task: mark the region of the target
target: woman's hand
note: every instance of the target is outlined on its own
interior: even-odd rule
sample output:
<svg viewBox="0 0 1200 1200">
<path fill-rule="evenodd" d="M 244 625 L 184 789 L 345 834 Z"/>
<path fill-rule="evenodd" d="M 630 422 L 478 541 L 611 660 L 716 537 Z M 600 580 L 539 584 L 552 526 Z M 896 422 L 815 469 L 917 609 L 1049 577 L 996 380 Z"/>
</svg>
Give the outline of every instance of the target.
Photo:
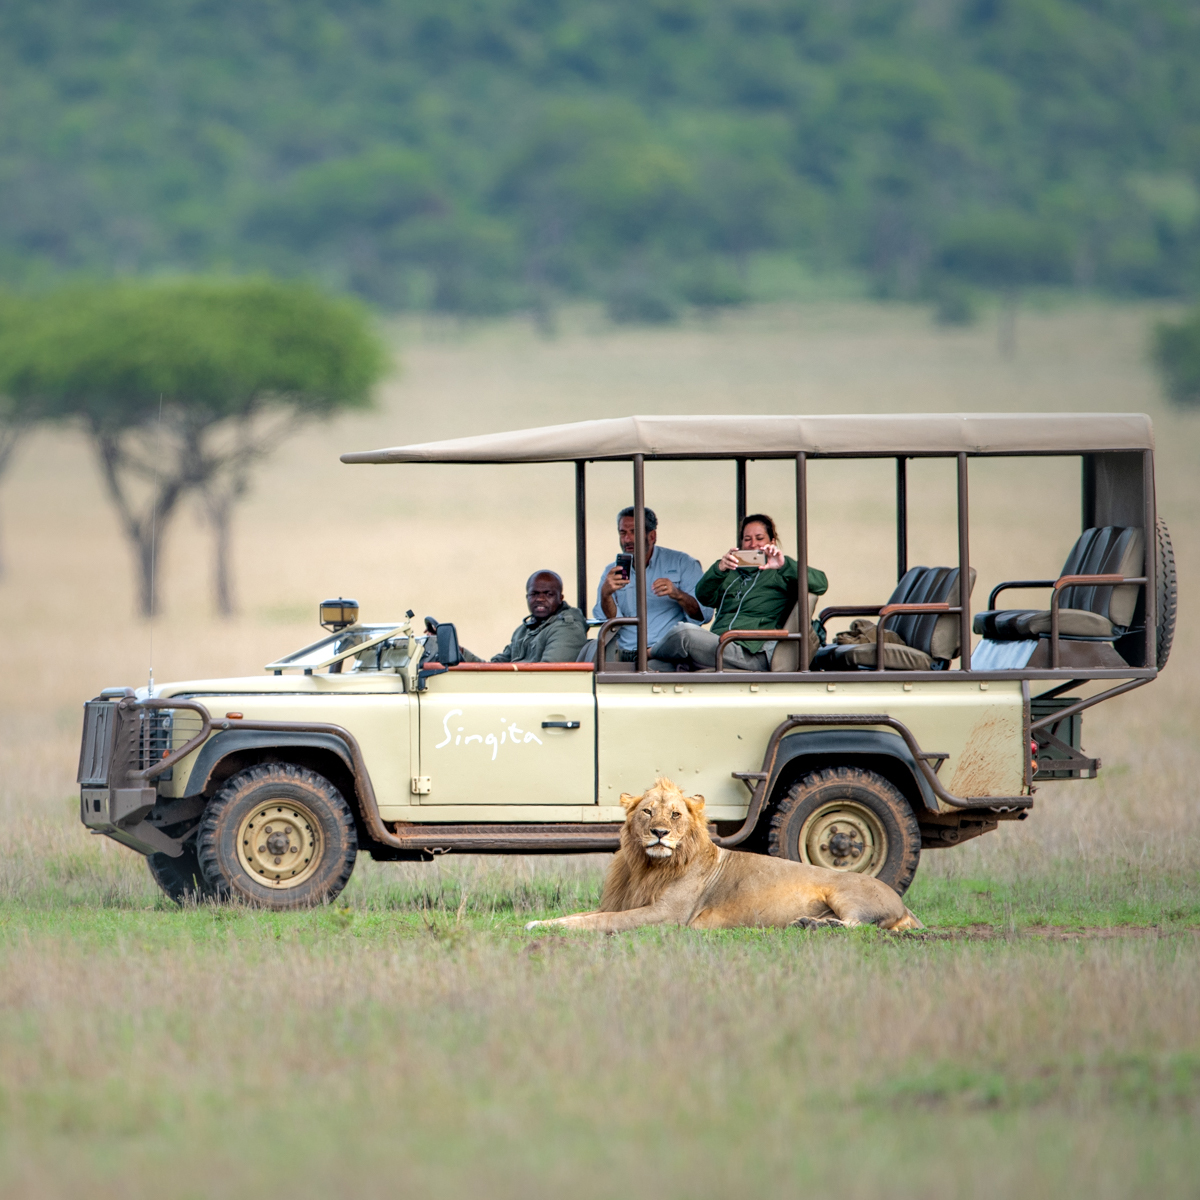
<svg viewBox="0 0 1200 1200">
<path fill-rule="evenodd" d="M 766 555 L 766 563 L 758 569 L 761 570 L 781 569 L 785 563 L 784 555 L 777 545 L 771 542 L 762 548 Z"/>
<path fill-rule="evenodd" d="M 737 550 L 732 548 L 719 560 L 718 569 L 723 573 L 732 570 L 736 570 L 741 565 L 737 557 Z"/>
</svg>

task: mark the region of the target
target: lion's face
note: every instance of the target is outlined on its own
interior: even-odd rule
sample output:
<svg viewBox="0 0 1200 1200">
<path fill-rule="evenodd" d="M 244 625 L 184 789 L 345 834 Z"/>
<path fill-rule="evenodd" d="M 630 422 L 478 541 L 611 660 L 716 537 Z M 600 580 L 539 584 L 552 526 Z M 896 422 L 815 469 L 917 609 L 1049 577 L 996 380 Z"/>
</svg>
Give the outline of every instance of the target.
<svg viewBox="0 0 1200 1200">
<path fill-rule="evenodd" d="M 626 824 L 635 844 L 640 844 L 650 860 L 667 860 L 676 855 L 682 844 L 693 840 L 704 832 L 704 797 L 688 797 L 669 780 L 661 779 L 641 796 L 623 794 L 620 799 L 626 810 Z"/>
</svg>

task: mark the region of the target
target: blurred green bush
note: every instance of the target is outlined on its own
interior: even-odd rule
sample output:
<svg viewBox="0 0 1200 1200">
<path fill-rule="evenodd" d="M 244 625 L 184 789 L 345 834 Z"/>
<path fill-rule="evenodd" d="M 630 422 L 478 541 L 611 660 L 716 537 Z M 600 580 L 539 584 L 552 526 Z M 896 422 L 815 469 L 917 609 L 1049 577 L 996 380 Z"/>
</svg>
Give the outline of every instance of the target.
<svg viewBox="0 0 1200 1200">
<path fill-rule="evenodd" d="M 1053 250 L 1055 284 L 1151 295 L 1187 295 L 1200 285 L 1200 71 L 1200 20 L 1193 0 L 1146 0 L 1131 6 L 1069 0 L 844 0 L 339 0 L 165 0 L 149 7 L 138 0 L 17 0 L 0 7 L 4 132 L 0 140 L 0 283 L 23 287 L 51 277 L 217 269 L 306 276 L 384 306 L 485 314 L 527 307 L 544 315 L 569 296 L 604 298 L 613 314 L 638 311 L 629 279 L 647 260 L 663 264 L 666 281 L 646 314 L 752 299 L 764 260 L 802 264 L 812 276 L 864 276 L 879 295 L 925 296 L 947 270 L 979 274 L 981 229 L 1021 228 L 1023 249 Z M 1011 236 L 992 245 L 1029 265 Z M 966 270 L 963 237 L 972 230 L 977 245 Z"/>
</svg>

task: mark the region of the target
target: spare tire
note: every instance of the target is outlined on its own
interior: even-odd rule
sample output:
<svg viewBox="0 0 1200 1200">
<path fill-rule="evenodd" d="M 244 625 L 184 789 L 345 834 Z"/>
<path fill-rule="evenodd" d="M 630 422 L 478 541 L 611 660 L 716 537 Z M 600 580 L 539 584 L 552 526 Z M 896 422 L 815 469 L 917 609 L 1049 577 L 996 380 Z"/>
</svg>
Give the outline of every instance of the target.
<svg viewBox="0 0 1200 1200">
<path fill-rule="evenodd" d="M 1168 659 L 1173 640 L 1177 610 L 1177 583 L 1175 562 L 1170 536 L 1165 522 L 1160 516 L 1156 522 L 1157 588 L 1156 623 L 1156 665 L 1160 670 L 1164 667 Z"/>
</svg>

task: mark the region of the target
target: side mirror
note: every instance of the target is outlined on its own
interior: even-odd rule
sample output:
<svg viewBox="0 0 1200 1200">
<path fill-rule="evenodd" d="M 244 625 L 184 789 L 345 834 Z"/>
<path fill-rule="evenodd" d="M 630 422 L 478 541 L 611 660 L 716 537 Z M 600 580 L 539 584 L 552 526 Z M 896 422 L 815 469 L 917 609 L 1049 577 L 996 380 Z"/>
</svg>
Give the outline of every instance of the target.
<svg viewBox="0 0 1200 1200">
<path fill-rule="evenodd" d="M 438 661 L 448 668 L 459 664 L 462 660 L 455 625 L 446 623 L 439 623 L 436 631 L 437 655 Z"/>
</svg>

